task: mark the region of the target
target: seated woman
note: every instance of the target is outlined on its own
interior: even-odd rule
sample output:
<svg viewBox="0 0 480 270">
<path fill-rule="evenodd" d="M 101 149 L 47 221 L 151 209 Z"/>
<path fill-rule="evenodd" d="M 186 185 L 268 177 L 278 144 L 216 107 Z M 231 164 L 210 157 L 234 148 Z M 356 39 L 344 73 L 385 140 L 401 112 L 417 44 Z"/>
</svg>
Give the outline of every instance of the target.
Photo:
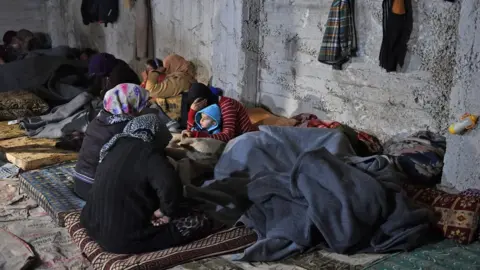
<svg viewBox="0 0 480 270">
<path fill-rule="evenodd" d="M 150 92 L 150 95 L 155 101 L 170 118 L 175 121 L 180 121 L 182 114 L 182 93 L 187 92 L 191 85 L 196 81 L 194 77 L 195 75 L 193 64 L 178 55 L 174 54 L 166 57 L 163 61 L 166 76 L 164 80 L 159 83 L 157 78 L 161 75 L 156 72 L 149 72 L 145 88 Z M 186 125 L 186 119 L 183 119 L 184 125 Z"/>
<path fill-rule="evenodd" d="M 86 204 L 81 213 L 81 224 L 86 228 L 88 235 L 94 239 L 107 252 L 126 254 L 135 254 L 155 251 L 187 243 L 208 233 L 213 223 L 205 214 L 193 214 L 189 215 L 182 211 L 180 205 L 183 201 L 181 181 L 166 156 L 164 150 L 173 136 L 155 114 L 148 114 L 134 118 L 129 122 L 122 133 L 115 136 L 101 149 L 100 160 L 95 177 L 95 182 Z M 161 222 L 153 222 L 153 216 L 158 217 L 162 216 Z"/>
<path fill-rule="evenodd" d="M 100 148 L 115 135 L 121 132 L 129 120 L 140 114 L 147 106 L 149 96 L 147 91 L 137 85 L 131 84 L 121 84 L 106 93 L 103 102 L 103 108 L 93 121 L 88 125 L 79 155 L 74 174 L 75 188 L 75 193 L 80 197 L 85 200 L 92 186 L 98 163 Z"/>
<path fill-rule="evenodd" d="M 166 76 L 165 72 L 165 68 L 163 66 L 163 61 L 160 60 L 156 58 L 153 59 L 149 59 L 146 63 L 145 65 L 145 69 L 142 73 L 143 82 L 142 82 L 141 86 L 145 88 L 147 83 L 148 77 L 148 75 L 152 72 L 157 73 L 153 75 L 150 77 L 153 78 L 153 76 L 157 76 L 157 84 L 162 83 Z"/>
<path fill-rule="evenodd" d="M 140 80 L 136 72 L 131 69 L 127 63 L 120 59 L 116 59 L 113 55 L 106 53 L 100 53 L 92 56 L 89 62 L 89 74 L 93 77 L 94 81 L 91 90 L 92 94 L 102 97 L 106 91 L 114 87 L 120 83 L 130 83 L 138 85 L 140 84 Z"/>
<path fill-rule="evenodd" d="M 182 133 L 185 137 L 208 137 L 227 142 L 236 137 L 244 133 L 257 130 L 252 124 L 245 108 L 242 104 L 234 99 L 222 96 L 215 95 L 209 87 L 201 83 L 194 83 L 188 93 L 187 105 L 188 103 L 190 107 L 188 115 L 187 130 Z M 220 108 L 222 126 L 220 132 L 213 134 L 209 134 L 208 132 L 191 130 L 195 127 L 195 116 L 197 112 L 213 104 L 217 104 Z"/>
</svg>

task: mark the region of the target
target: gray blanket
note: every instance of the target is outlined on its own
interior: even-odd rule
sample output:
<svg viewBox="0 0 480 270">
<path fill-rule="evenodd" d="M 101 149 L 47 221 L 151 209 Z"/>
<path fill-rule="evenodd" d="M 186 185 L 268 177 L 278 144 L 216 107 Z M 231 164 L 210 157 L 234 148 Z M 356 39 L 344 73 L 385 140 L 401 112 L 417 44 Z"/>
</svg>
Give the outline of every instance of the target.
<svg viewBox="0 0 480 270">
<path fill-rule="evenodd" d="M 326 248 L 339 253 L 373 252 L 377 253 L 411 249 L 421 244 L 427 235 L 434 216 L 429 210 L 416 207 L 404 194 L 398 182 L 404 176 L 394 171 L 386 158 L 381 156 L 366 158 L 352 157 L 353 151 L 346 137 L 336 130 L 275 127 L 261 126 L 259 132 L 244 134 L 228 144 L 215 170 L 216 179 L 222 179 L 240 172 L 247 173 L 251 180 L 247 187 L 248 198 L 253 204 L 239 220 L 257 232 L 259 239 L 256 244 L 247 249 L 240 259 L 250 261 L 272 261 L 281 259 L 324 243 Z M 212 188 L 206 185 L 207 190 Z"/>
<path fill-rule="evenodd" d="M 20 125 L 26 132 L 27 136 L 35 138 L 44 138 L 57 139 L 70 134 L 76 131 L 84 133 L 88 125 L 91 108 L 89 106 L 92 102 L 97 102 L 92 95 L 86 92 L 83 92 L 78 95 L 68 103 L 55 108 L 48 114 L 40 116 L 31 117 L 20 119 Z"/>
<path fill-rule="evenodd" d="M 85 62 L 76 60 L 69 60 L 65 57 L 53 56 L 40 56 L 27 59 L 15 61 L 0 66 L 0 92 L 20 90 L 29 90 L 52 105 L 52 102 L 63 103 L 68 102 L 79 94 L 85 91 L 85 87 L 81 86 L 77 86 L 73 83 L 80 80 L 87 71 L 87 66 Z"/>
</svg>

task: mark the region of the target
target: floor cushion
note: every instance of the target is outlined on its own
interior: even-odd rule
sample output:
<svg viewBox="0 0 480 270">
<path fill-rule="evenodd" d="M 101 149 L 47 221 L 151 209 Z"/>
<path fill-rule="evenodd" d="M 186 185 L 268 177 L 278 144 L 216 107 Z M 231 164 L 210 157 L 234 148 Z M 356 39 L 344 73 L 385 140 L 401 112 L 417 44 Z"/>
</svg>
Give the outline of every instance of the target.
<svg viewBox="0 0 480 270">
<path fill-rule="evenodd" d="M 85 205 L 85 201 L 76 196 L 73 191 L 73 180 L 71 176 L 75 167 L 75 163 L 65 163 L 38 170 L 31 171 L 20 174 L 20 185 L 22 190 L 31 198 L 37 201 L 37 202 L 52 218 L 59 226 L 64 226 L 64 219 L 65 215 L 75 210 L 79 210 Z"/>
<path fill-rule="evenodd" d="M 76 211 L 69 214 L 65 217 L 65 223 L 71 237 L 77 244 L 82 252 L 92 264 L 93 269 L 110 270 L 116 269 L 129 270 L 150 270 L 148 269 L 156 270 L 167 269 L 181 264 L 200 259 L 210 257 L 241 251 L 252 244 L 256 241 L 256 234 L 252 231 L 243 227 L 237 227 L 218 232 L 205 238 L 186 245 L 167 249 L 159 251 L 137 255 L 125 255 L 108 253 L 103 251 L 101 247 L 88 236 L 85 229 L 80 225 L 80 212 Z"/>
<path fill-rule="evenodd" d="M 4 92 L 0 93 L 0 121 L 13 120 L 24 117 L 40 115 L 45 114 L 49 110 L 49 106 L 45 101 L 38 97 L 34 94 L 27 91 L 21 90 L 13 91 Z"/>
<path fill-rule="evenodd" d="M 63 150 L 55 147 L 57 141 L 52 139 L 37 139 L 25 137 L 19 137 L 0 141 L 0 151 L 4 152 L 6 159 L 13 164 L 26 171 L 37 169 L 43 167 L 77 159 L 78 153 L 71 151 Z"/>
<path fill-rule="evenodd" d="M 458 194 L 451 194 L 432 188 L 427 188 L 411 185 L 405 185 L 406 194 L 416 202 L 425 206 L 430 207 L 439 215 L 439 219 L 436 225 L 442 232 L 445 237 L 456 241 L 462 244 L 468 244 L 476 240 L 480 214 L 480 198 Z"/>
<path fill-rule="evenodd" d="M 9 121 L 3 121 L 1 122 L 0 123 L 0 140 L 15 138 L 25 136 L 25 131 L 20 128 L 18 124 L 9 125 L 8 122 Z"/>
</svg>

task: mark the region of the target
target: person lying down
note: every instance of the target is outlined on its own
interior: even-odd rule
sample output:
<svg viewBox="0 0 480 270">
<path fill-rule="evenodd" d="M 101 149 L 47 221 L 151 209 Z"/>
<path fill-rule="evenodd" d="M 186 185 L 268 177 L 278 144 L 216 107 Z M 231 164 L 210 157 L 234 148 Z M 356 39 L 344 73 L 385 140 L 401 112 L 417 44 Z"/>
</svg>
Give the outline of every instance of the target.
<svg viewBox="0 0 480 270">
<path fill-rule="evenodd" d="M 107 143 L 103 146 L 100 152 L 100 162 L 97 168 L 94 182 L 81 215 L 81 223 L 87 231 L 88 235 L 94 239 L 105 251 L 120 254 L 135 254 L 155 251 L 181 245 L 205 236 L 210 232 L 214 222 L 203 213 L 191 210 L 182 194 L 182 185 L 179 177 L 167 158 L 165 153 L 165 149 L 172 137 L 167 128 L 155 114 L 147 114 L 135 118 L 126 125 L 122 133 L 116 135 Z"/>
</svg>

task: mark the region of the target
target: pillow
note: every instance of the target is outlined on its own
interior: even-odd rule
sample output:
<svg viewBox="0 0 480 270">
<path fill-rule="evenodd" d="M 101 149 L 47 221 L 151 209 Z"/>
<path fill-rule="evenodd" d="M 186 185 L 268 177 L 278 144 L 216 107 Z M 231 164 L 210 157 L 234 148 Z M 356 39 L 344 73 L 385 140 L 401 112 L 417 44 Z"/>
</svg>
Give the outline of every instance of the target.
<svg viewBox="0 0 480 270">
<path fill-rule="evenodd" d="M 446 148 L 446 140 L 443 136 L 427 131 L 422 131 L 414 134 L 407 138 L 390 142 L 384 146 L 384 153 L 392 158 L 394 164 L 397 168 L 408 176 L 412 184 L 428 185 L 433 186 L 440 183 L 443 170 L 443 161 Z"/>
<path fill-rule="evenodd" d="M 438 214 L 440 215 L 440 218 L 436 224 L 446 238 L 454 240 L 459 243 L 464 244 L 468 244 L 476 240 L 476 234 L 478 229 L 480 205 L 480 197 L 467 196 L 460 194 L 451 194 L 432 188 L 426 188 L 410 185 L 406 185 L 405 190 L 408 196 L 416 202 L 431 208 Z"/>
<path fill-rule="evenodd" d="M 34 94 L 27 91 L 21 90 L 12 91 L 4 92 L 0 93 L 0 121 L 4 121 L 13 120 L 20 118 L 41 115 L 47 113 L 49 107 L 47 103 L 38 97 Z"/>
</svg>

